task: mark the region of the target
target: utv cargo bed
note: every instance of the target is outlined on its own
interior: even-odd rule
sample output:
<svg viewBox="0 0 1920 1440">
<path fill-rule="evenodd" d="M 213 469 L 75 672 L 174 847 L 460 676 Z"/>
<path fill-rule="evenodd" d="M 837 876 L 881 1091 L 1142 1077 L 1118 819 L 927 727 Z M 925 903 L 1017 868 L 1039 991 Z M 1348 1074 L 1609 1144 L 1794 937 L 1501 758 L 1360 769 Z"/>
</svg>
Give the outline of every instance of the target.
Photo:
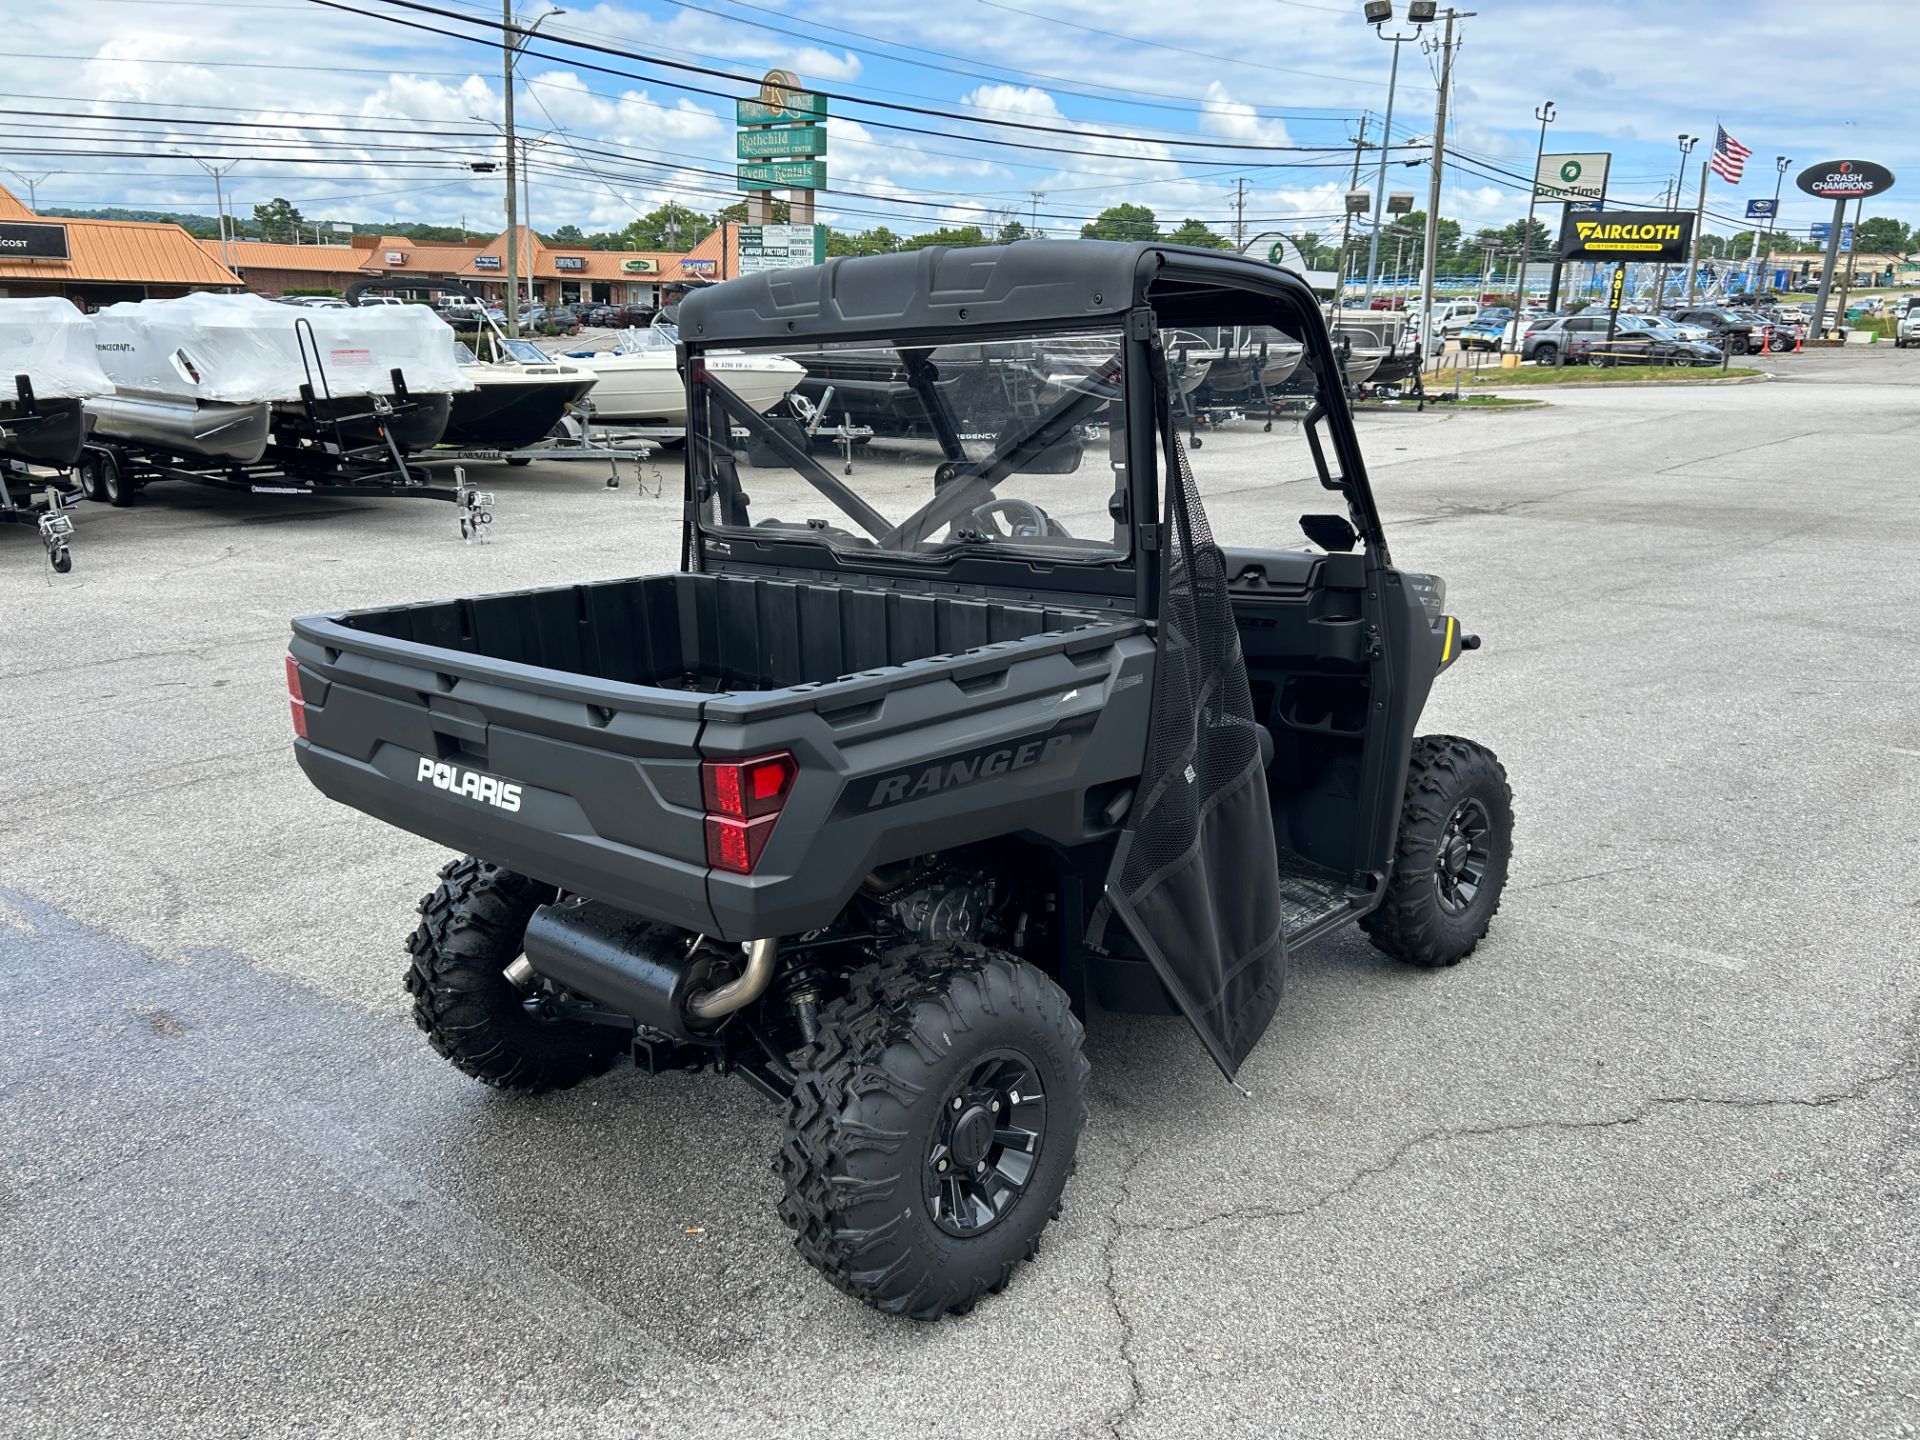
<svg viewBox="0 0 1920 1440">
<path fill-rule="evenodd" d="M 1101 810 L 1129 781 L 1145 720 L 1138 706 L 1103 717 L 1106 696 L 1126 674 L 1148 678 L 1153 647 L 1139 621 L 1042 605 L 767 579 L 681 573 L 296 619 L 291 678 L 304 731 L 298 760 L 323 793 L 460 851 L 480 854 L 554 885 L 727 940 L 789 933 L 831 893 L 849 893 L 876 864 L 1005 832 L 1009 799 L 1031 789 L 1021 827 L 1068 844 L 1114 828 Z M 791 795 L 750 876 L 712 871 L 700 762 L 785 753 L 798 765 Z"/>
</svg>

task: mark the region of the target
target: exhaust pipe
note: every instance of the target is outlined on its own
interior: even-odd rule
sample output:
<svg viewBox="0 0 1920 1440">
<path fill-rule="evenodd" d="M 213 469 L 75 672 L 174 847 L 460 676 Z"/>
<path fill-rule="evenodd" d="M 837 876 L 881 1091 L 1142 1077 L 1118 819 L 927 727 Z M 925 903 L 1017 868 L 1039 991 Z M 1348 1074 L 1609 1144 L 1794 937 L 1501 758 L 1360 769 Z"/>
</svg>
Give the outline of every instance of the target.
<svg viewBox="0 0 1920 1440">
<path fill-rule="evenodd" d="M 771 981 L 778 952 L 778 939 L 752 941 L 745 969 L 737 979 L 706 989 L 707 968 L 700 953 L 710 943 L 679 931 L 597 902 L 577 900 L 538 907 L 530 920 L 524 942 L 524 959 L 533 971 L 650 1029 L 685 1041 L 700 1038 L 694 1024 L 709 1026 L 761 998 Z"/>
</svg>

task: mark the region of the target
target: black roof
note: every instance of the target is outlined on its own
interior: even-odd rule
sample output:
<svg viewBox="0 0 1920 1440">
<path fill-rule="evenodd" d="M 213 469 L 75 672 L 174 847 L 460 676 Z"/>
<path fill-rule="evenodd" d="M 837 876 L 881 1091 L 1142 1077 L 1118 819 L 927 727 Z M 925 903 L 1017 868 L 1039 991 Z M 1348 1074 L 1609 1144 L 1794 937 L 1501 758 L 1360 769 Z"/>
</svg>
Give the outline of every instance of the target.
<svg viewBox="0 0 1920 1440">
<path fill-rule="evenodd" d="M 887 255 L 834 258 L 819 266 L 766 272 L 724 282 L 689 295 L 678 310 L 681 336 L 694 345 L 836 339 L 1015 328 L 1112 322 L 1145 300 L 1155 281 L 1297 291 L 1309 306 L 1315 301 L 1302 280 L 1283 270 L 1227 252 L 1160 244 L 1080 240 L 1027 240 L 1010 245 L 962 248 L 930 247 Z"/>
</svg>

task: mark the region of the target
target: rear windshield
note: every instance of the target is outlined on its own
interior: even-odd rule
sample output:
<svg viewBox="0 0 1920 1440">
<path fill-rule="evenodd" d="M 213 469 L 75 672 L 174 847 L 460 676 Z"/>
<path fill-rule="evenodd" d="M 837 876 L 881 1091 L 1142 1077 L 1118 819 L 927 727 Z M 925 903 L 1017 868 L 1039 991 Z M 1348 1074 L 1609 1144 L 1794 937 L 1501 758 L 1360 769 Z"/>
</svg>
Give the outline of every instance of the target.
<svg viewBox="0 0 1920 1440">
<path fill-rule="evenodd" d="M 1126 489 L 1122 332 L 1116 327 L 940 346 L 874 341 L 819 346 L 700 352 L 690 363 L 689 459 L 703 529 L 714 534 L 779 531 L 841 549 L 937 559 L 970 549 L 1095 563 L 1125 558 L 1129 541 L 1124 506 L 1111 503 Z M 1198 362 L 1198 349 L 1170 341 L 1173 366 Z"/>
</svg>

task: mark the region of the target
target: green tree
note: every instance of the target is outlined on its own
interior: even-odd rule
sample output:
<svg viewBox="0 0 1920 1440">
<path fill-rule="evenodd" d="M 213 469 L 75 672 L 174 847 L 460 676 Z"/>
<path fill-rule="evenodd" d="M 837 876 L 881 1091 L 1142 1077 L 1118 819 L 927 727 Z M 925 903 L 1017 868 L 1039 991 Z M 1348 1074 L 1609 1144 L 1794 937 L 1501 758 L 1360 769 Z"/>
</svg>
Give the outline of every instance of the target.
<svg viewBox="0 0 1920 1440">
<path fill-rule="evenodd" d="M 1010 244 L 1022 239 L 1031 238 L 1031 233 L 1019 219 L 1015 218 L 1009 220 L 1001 226 L 995 238 L 997 244 Z"/>
<path fill-rule="evenodd" d="M 738 224 L 746 223 L 747 214 L 746 203 L 744 199 L 723 208 L 712 216 L 715 226 L 727 222 Z M 791 222 L 791 210 L 789 201 L 774 199 L 771 209 L 771 223 L 784 224 Z"/>
<path fill-rule="evenodd" d="M 961 227 L 948 227 L 922 234 L 906 237 L 901 243 L 901 249 L 915 249 L 933 246 L 965 247 L 986 245 L 993 243 L 978 224 Z"/>
<path fill-rule="evenodd" d="M 680 252 L 692 250 L 716 228 L 713 221 L 683 205 L 668 203 L 632 221 L 617 237 L 617 248 L 624 248 L 629 245 L 641 250 Z"/>
<path fill-rule="evenodd" d="M 569 224 L 562 226 L 543 237 L 549 244 L 567 247 L 584 247 L 587 238 L 575 225 Z"/>
<path fill-rule="evenodd" d="M 1459 221 L 1442 216 L 1438 221 L 1436 241 L 1437 245 L 1436 272 L 1443 272 L 1453 266 L 1460 255 L 1462 227 Z M 1416 210 L 1402 217 L 1396 222 L 1397 226 L 1419 236 L 1423 254 L 1427 217 L 1425 211 Z M 1472 257 L 1476 264 L 1479 258 L 1477 253 Z"/>
<path fill-rule="evenodd" d="M 858 256 L 891 253 L 902 248 L 901 238 L 883 225 L 859 232 L 828 231 L 827 254 L 831 256 Z"/>
<path fill-rule="evenodd" d="M 1127 241 L 1145 241 L 1158 238 L 1158 224 L 1153 211 L 1146 207 L 1129 203 L 1123 203 L 1105 210 L 1093 220 L 1082 226 L 1081 238 Z"/>
<path fill-rule="evenodd" d="M 1890 217 L 1877 216 L 1865 218 L 1858 227 L 1855 247 L 1857 252 L 1869 254 L 1906 254 L 1916 246 L 1915 234 L 1903 223 Z"/>
<path fill-rule="evenodd" d="M 1187 218 L 1166 237 L 1172 243 L 1202 248 L 1225 250 L 1232 248 L 1231 242 L 1225 237 L 1214 232 L 1199 219 Z"/>
<path fill-rule="evenodd" d="M 276 197 L 265 204 L 256 204 L 253 208 L 253 222 L 262 239 L 284 243 L 292 243 L 297 240 L 303 217 L 298 209 L 285 198 Z"/>
</svg>

